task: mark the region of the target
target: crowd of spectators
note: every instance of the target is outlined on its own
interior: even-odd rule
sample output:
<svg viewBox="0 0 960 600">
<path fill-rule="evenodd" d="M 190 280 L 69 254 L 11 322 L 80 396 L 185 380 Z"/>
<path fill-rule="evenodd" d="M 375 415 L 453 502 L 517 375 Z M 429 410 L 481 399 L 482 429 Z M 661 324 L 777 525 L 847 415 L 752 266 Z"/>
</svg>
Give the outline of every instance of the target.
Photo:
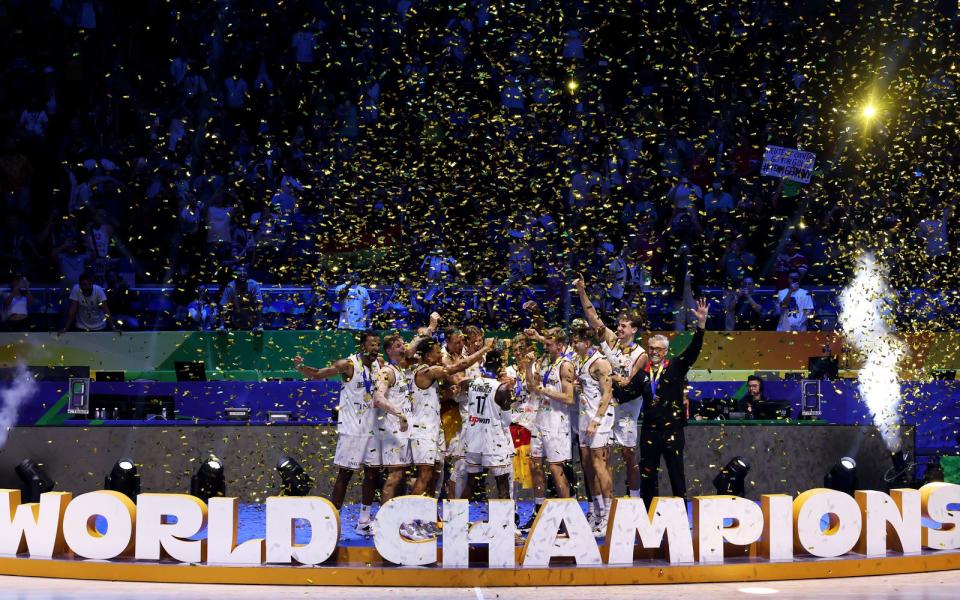
<svg viewBox="0 0 960 600">
<path fill-rule="evenodd" d="M 83 302 L 81 274 L 110 301 L 105 323 L 125 328 L 147 327 L 131 287 L 153 283 L 171 289 L 166 323 L 180 327 L 264 327 L 262 285 L 310 286 L 299 307 L 315 324 L 353 328 L 374 312 L 367 287 L 393 290 L 375 309 L 383 322 L 407 325 L 436 307 L 456 307 L 468 318 L 506 327 L 521 326 L 535 286 L 547 318 L 562 321 L 570 281 L 581 272 L 593 283 L 591 294 L 608 314 L 663 296 L 676 316 L 668 326 L 685 328 L 684 314 L 706 286 L 725 290 L 718 314 L 727 328 L 807 329 L 813 317 L 810 287 L 842 285 L 857 246 L 877 246 L 892 262 L 897 287 L 925 290 L 904 306 L 951 304 L 958 250 L 955 185 L 960 143 L 942 124 L 955 120 L 957 70 L 948 57 L 957 35 L 956 7 L 947 2 L 893 15 L 886 3 L 727 1 L 702 11 L 697 2 L 525 2 L 377 0 L 353 3 L 334 0 L 145 0 L 132 3 L 76 0 L 10 1 L 0 8 L 0 32 L 8 42 L 0 53 L 0 174 L 4 218 L 0 240 L 0 266 L 12 282 L 2 308 L 9 329 L 28 328 L 29 280 L 61 286 L 71 302 Z M 871 151 L 849 149 L 858 142 L 835 126 L 833 113 L 850 108 L 843 78 L 863 72 L 859 52 L 879 18 L 904 53 L 894 80 L 910 79 L 916 91 L 894 125 L 877 130 Z M 816 151 L 819 167 L 809 185 L 759 175 L 765 147 L 770 144 Z M 924 308 L 905 310 L 905 328 Z M 911 172 L 890 175 L 907 160 Z M 760 300 L 757 285 L 776 292 Z"/>
</svg>

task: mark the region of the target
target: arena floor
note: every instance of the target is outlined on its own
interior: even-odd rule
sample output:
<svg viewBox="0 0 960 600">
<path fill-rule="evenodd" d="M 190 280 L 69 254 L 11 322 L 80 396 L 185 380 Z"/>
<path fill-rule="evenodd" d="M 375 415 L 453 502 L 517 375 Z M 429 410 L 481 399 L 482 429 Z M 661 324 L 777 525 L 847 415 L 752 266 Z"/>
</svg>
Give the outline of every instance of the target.
<svg viewBox="0 0 960 600">
<path fill-rule="evenodd" d="M 857 599 L 888 600 L 898 599 L 953 600 L 960 596 L 960 571 L 832 580 L 820 580 L 719 584 L 684 584 L 668 586 L 634 586 L 494 589 L 486 588 L 293 588 L 289 587 L 95 582 L 0 576 L 0 597 L 22 600 L 106 600 L 136 598 L 140 600 L 233 600 L 275 598 L 369 599 L 402 596 L 422 600 L 449 599 L 463 600 L 524 599 L 541 599 L 548 593 L 551 600 L 603 598 L 607 599 L 634 598 L 638 597 L 703 600 L 706 596 L 713 600 L 767 596 L 778 598 Z"/>
</svg>

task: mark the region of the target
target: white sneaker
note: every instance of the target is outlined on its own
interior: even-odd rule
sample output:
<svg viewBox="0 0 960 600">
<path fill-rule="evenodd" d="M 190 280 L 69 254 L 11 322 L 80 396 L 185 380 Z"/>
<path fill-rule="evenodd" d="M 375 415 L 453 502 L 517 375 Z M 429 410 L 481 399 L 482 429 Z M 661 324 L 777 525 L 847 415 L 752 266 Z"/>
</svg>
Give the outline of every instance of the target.
<svg viewBox="0 0 960 600">
<path fill-rule="evenodd" d="M 358 522 L 355 528 L 355 532 L 360 535 L 366 537 L 371 537 L 373 534 L 372 525 L 372 521 L 367 521 L 363 522 L 359 521 Z"/>
<path fill-rule="evenodd" d="M 410 541 L 425 541 L 431 537 L 425 530 L 425 524 L 419 521 L 412 521 L 414 522 L 405 523 L 401 526 L 400 531 L 401 536 Z"/>
<path fill-rule="evenodd" d="M 591 529 L 595 528 L 597 524 L 597 517 L 592 508 L 591 508 L 586 515 L 586 518 Z"/>
<path fill-rule="evenodd" d="M 603 538 L 606 536 L 608 524 L 608 520 L 604 518 L 600 518 L 602 519 L 594 526 L 593 531 L 594 537 L 598 539 Z"/>
</svg>

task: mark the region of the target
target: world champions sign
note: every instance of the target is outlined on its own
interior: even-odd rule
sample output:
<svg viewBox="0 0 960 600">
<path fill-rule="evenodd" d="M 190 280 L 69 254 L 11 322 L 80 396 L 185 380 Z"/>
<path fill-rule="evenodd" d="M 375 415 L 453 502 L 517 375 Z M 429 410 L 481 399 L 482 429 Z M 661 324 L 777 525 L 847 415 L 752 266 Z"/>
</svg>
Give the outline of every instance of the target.
<svg viewBox="0 0 960 600">
<path fill-rule="evenodd" d="M 960 484 L 930 483 L 917 490 L 857 491 L 854 496 L 827 489 L 812 489 L 797 496 L 763 495 L 759 503 L 735 496 L 694 497 L 692 529 L 682 498 L 656 497 L 648 508 L 640 498 L 615 498 L 604 545 L 598 544 L 578 503 L 572 499 L 546 500 L 522 548 L 516 550 L 513 501 L 490 500 L 488 521 L 469 523 L 467 500 L 444 501 L 441 539 L 411 542 L 400 535 L 401 524 L 416 519 L 431 521 L 437 517 L 437 500 L 405 495 L 384 503 L 374 523 L 374 547 L 383 561 L 403 566 L 434 566 L 440 568 L 544 568 L 557 558 L 582 567 L 643 565 L 634 555 L 639 546 L 673 565 L 694 564 L 723 565 L 726 546 L 753 546 L 757 557 L 786 563 L 802 557 L 832 558 L 854 552 L 866 557 L 884 557 L 891 551 L 906 554 L 960 549 Z M 208 504 L 190 495 L 143 493 L 135 501 L 115 491 L 96 491 L 74 497 L 68 492 L 43 493 L 38 504 L 21 504 L 18 490 L 0 490 L 0 554 L 21 561 L 36 559 L 93 559 L 100 561 L 260 566 L 277 565 L 318 565 L 334 567 L 341 525 L 338 511 L 325 497 L 273 497 L 266 499 L 266 537 L 237 543 L 239 502 L 236 498 L 211 498 Z M 297 521 L 310 523 L 309 541 L 296 544 L 294 534 Z M 488 549 L 483 564 L 470 561 L 470 547 L 481 545 Z M 108 524 L 103 532 L 93 526 L 99 516 Z M 191 539 L 207 527 L 206 539 Z M 557 535 L 565 525 L 567 536 Z"/>
</svg>

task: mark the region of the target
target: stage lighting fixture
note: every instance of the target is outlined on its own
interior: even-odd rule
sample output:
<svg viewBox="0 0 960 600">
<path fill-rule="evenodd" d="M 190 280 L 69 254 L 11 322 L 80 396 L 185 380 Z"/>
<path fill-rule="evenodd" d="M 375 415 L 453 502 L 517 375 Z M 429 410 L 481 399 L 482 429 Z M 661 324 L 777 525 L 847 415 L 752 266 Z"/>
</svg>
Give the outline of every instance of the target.
<svg viewBox="0 0 960 600">
<path fill-rule="evenodd" d="M 824 487 L 834 490 L 843 492 L 852 496 L 857 488 L 858 482 L 856 472 L 856 461 L 850 457 L 844 457 L 835 465 L 834 465 L 824 478 Z"/>
<path fill-rule="evenodd" d="M 745 494 L 745 478 L 750 468 L 749 464 L 742 456 L 735 456 L 726 466 L 722 467 L 713 482 L 718 494 L 731 495 L 743 497 Z"/>
<path fill-rule="evenodd" d="M 128 458 L 123 458 L 115 463 L 110 473 L 105 479 L 104 488 L 107 490 L 117 491 L 123 493 L 131 499 L 135 501 L 137 496 L 140 492 L 140 476 L 136 467 L 132 459 Z"/>
<path fill-rule="evenodd" d="M 276 469 L 281 478 L 281 494 L 287 496 L 306 496 L 310 491 L 313 485 L 313 480 L 304 470 L 302 466 L 292 457 L 286 456 L 278 461 Z"/>
<path fill-rule="evenodd" d="M 863 109 L 862 114 L 865 119 L 871 119 L 875 117 L 877 113 L 877 109 L 875 105 L 869 102 Z"/>
<path fill-rule="evenodd" d="M 207 502 L 211 497 L 222 497 L 226 495 L 224 470 L 222 461 L 214 456 L 211 456 L 203 462 L 200 467 L 191 479 L 191 495 Z"/>
<path fill-rule="evenodd" d="M 54 490 L 55 483 L 45 472 L 41 466 L 30 459 L 26 458 L 20 464 L 15 467 L 15 471 L 22 483 L 21 488 L 22 493 L 21 498 L 21 503 L 32 503 L 39 502 L 40 494 Z"/>
</svg>

